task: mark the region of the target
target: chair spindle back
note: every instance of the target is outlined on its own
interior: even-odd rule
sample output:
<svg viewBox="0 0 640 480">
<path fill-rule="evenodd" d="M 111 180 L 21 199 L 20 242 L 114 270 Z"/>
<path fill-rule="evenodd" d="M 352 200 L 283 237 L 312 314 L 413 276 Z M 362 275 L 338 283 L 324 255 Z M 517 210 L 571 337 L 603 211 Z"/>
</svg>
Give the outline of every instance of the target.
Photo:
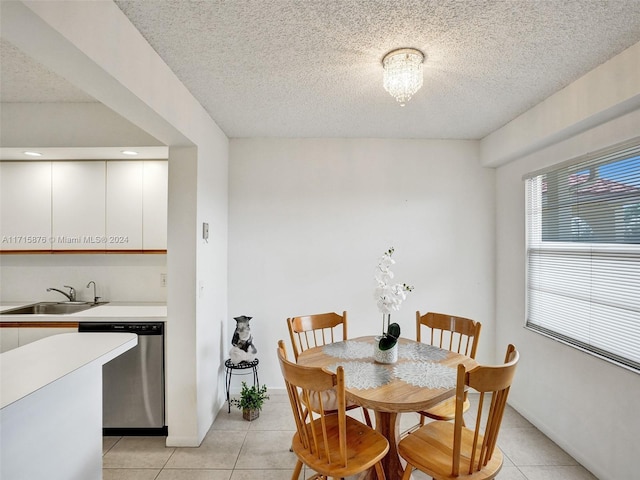
<svg viewBox="0 0 640 480">
<path fill-rule="evenodd" d="M 418 342 L 427 341 L 432 345 L 468 356 L 475 359 L 481 328 L 481 323 L 467 318 L 438 313 L 429 312 L 422 316 L 418 310 L 416 313 L 416 337 Z M 427 328 L 427 334 L 428 338 L 423 339 L 422 330 L 423 326 Z"/>
<path fill-rule="evenodd" d="M 480 470 L 490 461 L 495 449 L 508 395 L 520 355 L 513 345 L 509 345 L 507 351 L 504 364 L 497 366 L 478 366 L 467 372 L 462 364 L 458 366 L 456 396 L 456 414 L 454 430 L 454 442 L 452 476 L 458 476 L 461 469 L 470 475 Z M 463 441 L 463 427 L 462 407 L 464 400 L 466 387 L 471 387 L 480 393 L 472 442 Z M 484 404 L 489 403 L 488 413 Z"/>
<path fill-rule="evenodd" d="M 337 372 L 333 374 L 320 368 L 300 366 L 287 360 L 284 343 L 281 339 L 278 343 L 278 357 L 295 420 L 297 431 L 302 445 L 317 458 L 328 464 L 337 464 L 347 467 L 346 414 L 346 403 L 344 379 L 344 371 L 342 367 L 338 367 Z M 325 413 L 323 393 L 335 388 L 337 395 L 337 410 Z M 337 434 L 339 435 L 339 452 L 330 448 L 329 438 Z M 330 415 L 338 417 L 338 432 L 335 432 L 336 421 L 327 422 L 326 417 Z"/>
<path fill-rule="evenodd" d="M 300 353 L 310 348 L 324 345 L 338 341 L 347 340 L 347 313 L 346 311 L 341 315 L 334 313 L 326 313 L 288 318 L 287 322 L 296 362 Z"/>
</svg>

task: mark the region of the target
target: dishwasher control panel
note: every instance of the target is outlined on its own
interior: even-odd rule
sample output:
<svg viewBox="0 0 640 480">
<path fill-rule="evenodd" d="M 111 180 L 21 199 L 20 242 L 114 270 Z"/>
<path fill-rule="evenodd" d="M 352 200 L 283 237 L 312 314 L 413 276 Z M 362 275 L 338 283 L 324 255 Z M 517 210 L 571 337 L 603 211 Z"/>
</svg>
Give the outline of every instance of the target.
<svg viewBox="0 0 640 480">
<path fill-rule="evenodd" d="M 112 333 L 118 332 L 135 333 L 139 335 L 163 335 L 164 324 L 160 322 L 119 323 L 105 322 L 80 322 L 78 330 L 80 332 L 114 332 Z"/>
</svg>

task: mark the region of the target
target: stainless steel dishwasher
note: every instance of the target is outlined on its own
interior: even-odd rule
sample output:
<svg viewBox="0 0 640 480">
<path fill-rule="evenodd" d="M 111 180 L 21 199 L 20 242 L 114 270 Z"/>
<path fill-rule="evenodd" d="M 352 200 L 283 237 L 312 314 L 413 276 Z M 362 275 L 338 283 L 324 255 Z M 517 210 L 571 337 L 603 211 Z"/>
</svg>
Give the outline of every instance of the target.
<svg viewBox="0 0 640 480">
<path fill-rule="evenodd" d="M 103 366 L 103 435 L 168 435 L 164 419 L 165 414 L 164 381 L 164 324 L 160 322 L 113 323 L 109 322 L 80 322 L 79 332 L 99 333 L 104 332 L 121 332 L 136 333 L 138 337 L 138 346 L 115 358 Z"/>
</svg>

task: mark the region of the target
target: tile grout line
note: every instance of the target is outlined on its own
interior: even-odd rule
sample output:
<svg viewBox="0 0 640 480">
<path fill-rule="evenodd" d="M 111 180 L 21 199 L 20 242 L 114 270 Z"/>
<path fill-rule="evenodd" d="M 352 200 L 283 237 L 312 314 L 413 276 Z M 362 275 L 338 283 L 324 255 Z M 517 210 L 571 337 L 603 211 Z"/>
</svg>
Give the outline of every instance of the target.
<svg viewBox="0 0 640 480">
<path fill-rule="evenodd" d="M 121 441 L 123 437 L 121 436 L 106 450 L 108 451 L 103 452 L 102 456 L 104 459 L 104 456 L 108 453 Z"/>
<path fill-rule="evenodd" d="M 250 427 L 250 425 L 245 432 L 245 433 L 242 444 L 238 452 L 233 466 L 231 476 L 233 476 L 233 473 L 236 469 L 238 462 L 240 456 L 242 452 L 246 442 Z"/>
<path fill-rule="evenodd" d="M 517 469 L 520 474 L 526 479 L 524 480 L 529 480 L 529 478 L 520 468 L 520 466 L 514 464 L 516 469 Z"/>
<path fill-rule="evenodd" d="M 161 467 L 159 472 L 158 475 L 160 475 L 165 468 L 168 463 L 173 456 L 175 454 L 178 447 L 166 447 L 166 436 L 165 439 L 165 448 L 172 448 L 173 450 L 167 459 L 162 467 Z M 157 475 L 156 478 L 157 480 Z"/>
<path fill-rule="evenodd" d="M 163 471 L 163 468 L 162 468 L 160 469 L 159 469 L 158 473 L 154 476 L 153 480 L 158 480 L 159 477 Z"/>
</svg>

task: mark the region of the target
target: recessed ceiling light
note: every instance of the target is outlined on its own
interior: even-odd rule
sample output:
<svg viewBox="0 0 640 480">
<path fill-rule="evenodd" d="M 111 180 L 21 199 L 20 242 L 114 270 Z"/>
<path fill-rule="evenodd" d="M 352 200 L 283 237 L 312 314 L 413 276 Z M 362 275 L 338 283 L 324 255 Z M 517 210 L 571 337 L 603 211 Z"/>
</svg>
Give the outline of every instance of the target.
<svg viewBox="0 0 640 480">
<path fill-rule="evenodd" d="M 38 157 L 42 156 L 42 154 L 38 152 L 30 151 L 25 151 L 22 153 L 29 156 Z"/>
<path fill-rule="evenodd" d="M 127 155 L 133 156 L 138 155 L 138 152 L 130 150 L 125 150 L 121 151 L 122 154 Z"/>
</svg>

